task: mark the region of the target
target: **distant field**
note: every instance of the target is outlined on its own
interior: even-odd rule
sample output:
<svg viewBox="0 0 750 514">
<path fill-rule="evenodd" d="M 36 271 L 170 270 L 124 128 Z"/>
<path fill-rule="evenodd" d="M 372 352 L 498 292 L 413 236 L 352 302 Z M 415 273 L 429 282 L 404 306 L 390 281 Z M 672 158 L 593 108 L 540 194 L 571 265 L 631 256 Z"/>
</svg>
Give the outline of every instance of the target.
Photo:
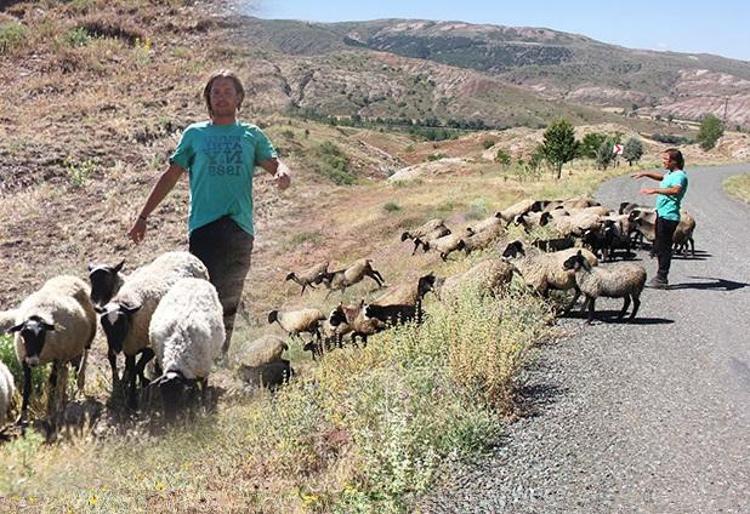
<svg viewBox="0 0 750 514">
<path fill-rule="evenodd" d="M 750 173 L 746 173 L 741 175 L 737 175 L 729 178 L 724 182 L 724 187 L 727 193 L 744 201 L 750 203 Z"/>
</svg>

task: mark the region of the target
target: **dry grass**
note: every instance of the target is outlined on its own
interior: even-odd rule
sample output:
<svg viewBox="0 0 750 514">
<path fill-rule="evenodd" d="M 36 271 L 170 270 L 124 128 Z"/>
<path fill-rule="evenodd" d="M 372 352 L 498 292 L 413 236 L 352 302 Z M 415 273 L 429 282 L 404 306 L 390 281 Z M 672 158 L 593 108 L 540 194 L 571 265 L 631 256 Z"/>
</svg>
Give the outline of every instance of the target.
<svg viewBox="0 0 750 514">
<path fill-rule="evenodd" d="M 746 174 L 732 176 L 724 181 L 723 185 L 727 193 L 748 203 L 750 203 L 750 173 L 744 173 Z"/>
</svg>

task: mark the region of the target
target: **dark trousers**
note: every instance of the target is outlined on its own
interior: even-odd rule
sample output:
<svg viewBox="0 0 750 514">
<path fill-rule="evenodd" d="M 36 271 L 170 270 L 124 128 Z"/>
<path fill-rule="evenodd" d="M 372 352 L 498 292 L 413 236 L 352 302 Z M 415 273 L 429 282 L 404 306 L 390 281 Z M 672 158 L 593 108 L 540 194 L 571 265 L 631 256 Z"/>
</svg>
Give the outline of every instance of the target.
<svg viewBox="0 0 750 514">
<path fill-rule="evenodd" d="M 189 251 L 203 262 L 207 267 L 211 283 L 216 287 L 223 310 L 223 319 L 226 332 L 226 337 L 223 347 L 224 355 L 228 350 L 234 327 L 235 318 L 241 298 L 245 279 L 251 264 L 251 254 L 253 246 L 254 238 L 242 229 L 230 218 L 230 217 L 226 216 L 191 232 L 189 240 Z"/>
<path fill-rule="evenodd" d="M 678 222 L 657 217 L 656 226 L 656 238 L 654 242 L 654 249 L 658 259 L 658 268 L 657 277 L 666 281 L 669 273 L 671 261 L 673 242 L 673 236 L 677 226 Z"/>
</svg>

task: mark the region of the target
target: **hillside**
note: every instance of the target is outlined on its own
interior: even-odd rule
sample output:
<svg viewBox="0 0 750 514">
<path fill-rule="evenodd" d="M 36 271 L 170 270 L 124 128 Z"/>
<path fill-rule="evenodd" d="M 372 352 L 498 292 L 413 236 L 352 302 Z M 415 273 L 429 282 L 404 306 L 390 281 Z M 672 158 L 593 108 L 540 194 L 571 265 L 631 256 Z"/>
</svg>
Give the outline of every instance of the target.
<svg viewBox="0 0 750 514">
<path fill-rule="evenodd" d="M 249 21 L 252 30 L 247 33 L 250 40 L 267 44 L 284 54 L 307 58 L 345 54 L 352 48 L 386 53 L 478 72 L 496 79 L 506 87 L 514 85 L 542 99 L 588 106 L 594 108 L 610 107 L 644 114 L 695 120 L 710 112 L 722 117 L 727 99 L 727 119 L 730 125 L 748 125 L 750 121 L 750 96 L 747 85 L 750 74 L 750 63 L 706 54 L 686 54 L 629 49 L 596 41 L 586 37 L 542 28 L 514 27 L 420 20 L 383 20 L 327 24 L 255 19 Z"/>
</svg>

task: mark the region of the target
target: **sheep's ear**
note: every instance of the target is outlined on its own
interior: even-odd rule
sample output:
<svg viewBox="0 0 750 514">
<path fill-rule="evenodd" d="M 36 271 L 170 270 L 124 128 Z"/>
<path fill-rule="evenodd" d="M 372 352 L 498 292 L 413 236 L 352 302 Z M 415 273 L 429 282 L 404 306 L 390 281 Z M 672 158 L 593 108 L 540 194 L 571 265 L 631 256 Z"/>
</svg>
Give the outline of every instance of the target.
<svg viewBox="0 0 750 514">
<path fill-rule="evenodd" d="M 93 263 L 88 263 L 87 266 L 88 272 L 90 273 L 94 270 L 95 266 Z"/>
<path fill-rule="evenodd" d="M 24 328 L 25 322 L 23 322 L 19 324 L 9 328 L 6 331 L 6 333 L 13 333 L 18 332 Z"/>
<path fill-rule="evenodd" d="M 121 305 L 121 311 L 128 315 L 132 315 L 139 311 L 140 310 L 142 306 L 140 305 L 129 306 L 127 305 Z"/>
<path fill-rule="evenodd" d="M 106 308 L 103 307 L 98 305 L 94 305 L 94 311 L 98 314 L 103 314 L 107 312 Z"/>
<path fill-rule="evenodd" d="M 285 279 L 287 281 L 292 280 L 294 278 L 295 274 L 294 272 L 289 272 L 291 273 L 288 273 Z"/>
<path fill-rule="evenodd" d="M 40 324 L 45 330 L 50 331 L 55 331 L 55 325 L 44 320 L 40 320 Z"/>
<path fill-rule="evenodd" d="M 114 269 L 115 273 L 119 273 L 123 269 L 125 262 L 125 260 L 123 260 L 118 264 L 114 267 Z"/>
<path fill-rule="evenodd" d="M 577 252 L 577 256 L 582 257 L 582 251 L 579 249 Z"/>
</svg>

